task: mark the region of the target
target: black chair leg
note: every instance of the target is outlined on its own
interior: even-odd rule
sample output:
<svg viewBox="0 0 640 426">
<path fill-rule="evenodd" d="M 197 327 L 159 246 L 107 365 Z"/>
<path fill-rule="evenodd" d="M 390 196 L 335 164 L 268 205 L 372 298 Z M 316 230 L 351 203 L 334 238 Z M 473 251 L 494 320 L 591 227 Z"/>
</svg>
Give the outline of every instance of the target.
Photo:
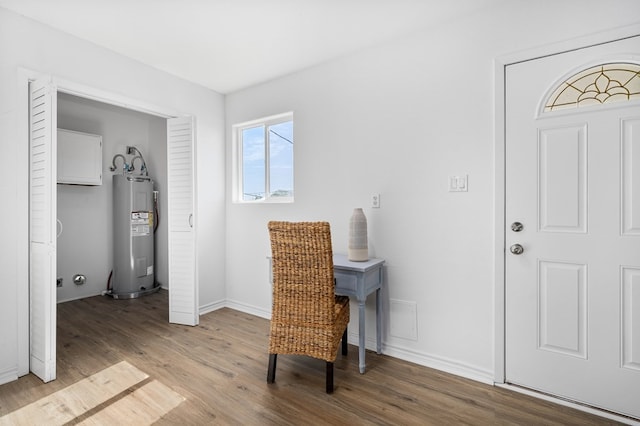
<svg viewBox="0 0 640 426">
<path fill-rule="evenodd" d="M 346 327 L 343 335 L 342 338 L 342 355 L 347 355 L 348 353 L 347 331 L 347 330 Z"/>
<path fill-rule="evenodd" d="M 275 374 L 277 358 L 277 354 L 269 354 L 269 362 L 268 366 L 267 383 L 270 383 L 268 384 L 274 383 L 275 379 Z"/>
<path fill-rule="evenodd" d="M 333 362 L 328 362 L 327 360 L 326 365 L 326 393 L 329 394 L 333 393 L 334 388 L 333 381 Z"/>
</svg>

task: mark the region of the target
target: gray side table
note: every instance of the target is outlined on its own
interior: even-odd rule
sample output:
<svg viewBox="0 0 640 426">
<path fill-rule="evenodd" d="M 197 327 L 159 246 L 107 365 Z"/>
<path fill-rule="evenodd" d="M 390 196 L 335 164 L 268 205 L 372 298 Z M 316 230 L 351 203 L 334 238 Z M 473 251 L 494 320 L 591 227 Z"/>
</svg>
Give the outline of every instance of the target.
<svg viewBox="0 0 640 426">
<path fill-rule="evenodd" d="M 359 311 L 359 370 L 362 375 L 365 371 L 365 304 L 367 296 L 376 291 L 376 353 L 381 354 L 382 303 L 380 291 L 383 284 L 383 269 L 384 259 L 372 258 L 364 262 L 357 262 L 349 261 L 346 255 L 340 254 L 334 254 L 334 275 L 336 279 L 336 283 L 335 294 L 355 297 L 358 303 Z"/>
</svg>

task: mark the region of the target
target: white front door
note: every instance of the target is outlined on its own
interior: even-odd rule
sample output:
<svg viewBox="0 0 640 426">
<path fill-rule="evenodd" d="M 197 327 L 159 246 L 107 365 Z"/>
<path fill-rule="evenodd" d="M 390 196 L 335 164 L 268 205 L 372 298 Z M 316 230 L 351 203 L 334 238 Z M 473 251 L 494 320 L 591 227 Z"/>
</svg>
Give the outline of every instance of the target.
<svg viewBox="0 0 640 426">
<path fill-rule="evenodd" d="M 626 96 L 624 90 L 640 93 L 640 67 L 640 36 L 628 39 L 511 65 L 506 68 L 506 271 L 506 339 L 505 374 L 507 382 L 634 417 L 640 418 L 640 98 Z M 544 108 L 555 100 L 564 107 Z M 623 64 L 619 66 L 595 67 L 613 63 Z M 578 71 L 592 70 L 576 77 Z M 581 103 L 571 106 L 572 99 Z"/>
</svg>

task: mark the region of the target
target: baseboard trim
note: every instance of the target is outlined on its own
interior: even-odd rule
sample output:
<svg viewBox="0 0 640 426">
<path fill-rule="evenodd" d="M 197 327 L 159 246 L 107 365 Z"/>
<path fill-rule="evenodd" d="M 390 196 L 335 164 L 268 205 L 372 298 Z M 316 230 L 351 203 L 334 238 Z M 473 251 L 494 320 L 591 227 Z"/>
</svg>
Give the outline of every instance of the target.
<svg viewBox="0 0 640 426">
<path fill-rule="evenodd" d="M 13 381 L 17 380 L 18 378 L 18 372 L 16 368 L 10 368 L 1 372 L 0 373 L 0 385 Z"/>
<path fill-rule="evenodd" d="M 101 296 L 103 292 L 98 292 L 96 293 L 92 293 L 79 296 L 70 297 L 65 299 L 57 300 L 56 304 L 57 304 L 78 300 L 88 298 L 90 297 Z"/>
<path fill-rule="evenodd" d="M 271 312 L 255 306 L 231 300 L 227 299 L 228 300 L 219 301 L 212 304 L 206 305 L 200 307 L 200 315 L 225 307 L 256 316 L 267 319 L 271 319 Z"/>
<path fill-rule="evenodd" d="M 217 310 L 223 308 L 227 306 L 226 302 L 223 300 L 224 301 L 219 301 L 210 303 L 199 307 L 199 315 L 203 315 Z"/>
<path fill-rule="evenodd" d="M 611 420 L 628 425 L 640 426 L 640 421 L 627 417 L 593 407 L 581 404 L 529 389 L 507 383 L 495 383 L 495 386 L 511 391 L 516 392 L 564 406 Z"/>
<path fill-rule="evenodd" d="M 481 368 L 449 359 L 416 352 L 409 349 L 383 343 L 382 351 L 386 355 L 390 356 L 420 365 L 438 370 L 490 385 L 494 385 L 493 375 L 493 371 L 486 370 Z"/>
</svg>

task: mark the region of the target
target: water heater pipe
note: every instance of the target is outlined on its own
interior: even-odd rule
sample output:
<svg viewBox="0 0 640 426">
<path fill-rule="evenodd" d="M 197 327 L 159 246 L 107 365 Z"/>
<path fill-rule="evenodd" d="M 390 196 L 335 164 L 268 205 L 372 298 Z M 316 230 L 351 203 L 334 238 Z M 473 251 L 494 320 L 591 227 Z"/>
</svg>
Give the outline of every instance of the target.
<svg viewBox="0 0 640 426">
<path fill-rule="evenodd" d="M 146 163 L 142 154 L 135 146 L 127 146 L 127 154 L 131 155 L 135 155 L 136 152 L 140 157 L 142 162 L 141 169 L 141 174 L 140 172 L 141 176 L 143 171 L 144 171 L 145 176 L 148 176 L 148 172 L 147 170 Z M 133 166 L 133 162 L 132 160 L 132 164 Z"/>
</svg>

